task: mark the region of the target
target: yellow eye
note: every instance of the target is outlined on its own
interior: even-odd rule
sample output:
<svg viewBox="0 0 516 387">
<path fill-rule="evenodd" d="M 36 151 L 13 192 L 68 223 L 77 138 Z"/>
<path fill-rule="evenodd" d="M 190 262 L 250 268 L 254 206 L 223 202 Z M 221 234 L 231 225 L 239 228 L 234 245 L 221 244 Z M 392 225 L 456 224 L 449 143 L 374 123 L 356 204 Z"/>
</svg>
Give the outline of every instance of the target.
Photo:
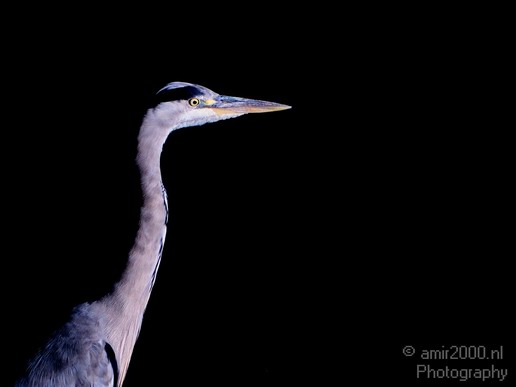
<svg viewBox="0 0 516 387">
<path fill-rule="evenodd" d="M 189 105 L 193 107 L 194 107 L 200 104 L 200 100 L 197 98 L 192 98 L 188 100 Z"/>
</svg>

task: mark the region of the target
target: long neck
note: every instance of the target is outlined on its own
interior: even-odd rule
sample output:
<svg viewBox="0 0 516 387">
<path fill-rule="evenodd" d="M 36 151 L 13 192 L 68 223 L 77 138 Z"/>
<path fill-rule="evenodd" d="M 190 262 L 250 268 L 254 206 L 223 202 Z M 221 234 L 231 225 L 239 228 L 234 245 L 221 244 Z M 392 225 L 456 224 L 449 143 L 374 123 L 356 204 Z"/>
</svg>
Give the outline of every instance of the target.
<svg viewBox="0 0 516 387">
<path fill-rule="evenodd" d="M 165 241 L 168 213 L 166 192 L 162 182 L 159 162 L 162 144 L 158 146 L 151 146 L 147 138 L 139 138 L 138 164 L 140 168 L 143 199 L 143 204 L 140 214 L 140 224 L 133 247 L 130 252 L 127 266 L 120 281 L 115 287 L 114 296 L 125 306 L 142 315 L 148 302 L 158 269 Z"/>
<path fill-rule="evenodd" d="M 107 309 L 105 315 L 110 316 L 106 323 L 108 340 L 113 347 L 119 363 L 120 383 L 123 381 L 141 325 L 143 317 L 156 277 L 160 262 L 165 240 L 168 215 L 167 197 L 165 189 L 162 183 L 160 167 L 160 157 L 163 145 L 169 132 L 166 127 L 160 128 L 166 123 L 160 123 L 151 111 L 145 118 L 139 133 L 137 162 L 140 170 L 143 204 L 140 215 L 140 226 L 137 233 L 134 245 L 130 252 L 126 268 L 120 280 L 115 286 L 113 292 L 98 302 L 98 307 Z"/>
<path fill-rule="evenodd" d="M 140 169 L 143 198 L 143 204 L 140 215 L 140 225 L 134 245 L 129 255 L 127 267 L 115 289 L 115 293 L 122 302 L 131 308 L 137 306 L 138 312 L 143 313 L 148 301 L 155 280 L 161 257 L 165 240 L 168 215 L 167 194 L 162 182 L 160 167 L 160 156 L 164 140 L 156 142 L 154 138 L 147 136 L 144 130 L 139 137 L 137 162 Z"/>
</svg>

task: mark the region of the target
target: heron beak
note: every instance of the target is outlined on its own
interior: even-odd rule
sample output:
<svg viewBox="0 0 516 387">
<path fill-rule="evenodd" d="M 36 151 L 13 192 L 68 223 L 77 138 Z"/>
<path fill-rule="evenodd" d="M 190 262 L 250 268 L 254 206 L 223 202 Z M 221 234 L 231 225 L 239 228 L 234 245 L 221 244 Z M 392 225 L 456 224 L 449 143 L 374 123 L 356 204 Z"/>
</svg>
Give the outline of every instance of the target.
<svg viewBox="0 0 516 387">
<path fill-rule="evenodd" d="M 291 106 L 266 101 L 224 96 L 219 96 L 215 99 L 206 101 L 206 108 L 208 108 L 220 115 L 233 114 L 260 113 L 278 111 L 291 108 Z"/>
</svg>

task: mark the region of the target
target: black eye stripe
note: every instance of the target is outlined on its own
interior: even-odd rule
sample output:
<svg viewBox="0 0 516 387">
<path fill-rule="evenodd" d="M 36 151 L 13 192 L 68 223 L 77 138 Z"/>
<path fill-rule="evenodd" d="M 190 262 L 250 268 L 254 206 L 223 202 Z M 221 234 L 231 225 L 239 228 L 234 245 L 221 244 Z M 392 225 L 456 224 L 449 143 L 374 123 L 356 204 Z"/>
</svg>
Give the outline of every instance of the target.
<svg viewBox="0 0 516 387">
<path fill-rule="evenodd" d="M 179 88 L 171 89 L 165 89 L 156 94 L 151 102 L 151 106 L 154 107 L 163 102 L 175 101 L 182 100 L 188 100 L 194 97 L 200 96 L 203 93 L 198 88 L 191 86 L 187 86 Z"/>
</svg>

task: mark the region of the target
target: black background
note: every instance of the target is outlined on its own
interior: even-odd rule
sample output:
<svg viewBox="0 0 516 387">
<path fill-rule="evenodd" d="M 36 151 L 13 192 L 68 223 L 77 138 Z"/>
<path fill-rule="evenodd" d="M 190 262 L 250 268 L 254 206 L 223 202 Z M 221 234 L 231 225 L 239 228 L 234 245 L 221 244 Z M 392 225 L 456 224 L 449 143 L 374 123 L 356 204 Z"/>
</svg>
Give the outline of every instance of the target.
<svg viewBox="0 0 516 387">
<path fill-rule="evenodd" d="M 249 116 L 174 132 L 167 141 L 162 158 L 163 179 L 169 195 L 170 221 L 163 259 L 124 386 L 221 384 L 228 385 L 281 385 L 312 379 L 315 386 L 330 378 L 415 382 L 415 361 L 404 358 L 400 349 L 409 344 L 419 349 L 455 345 L 505 346 L 510 357 L 509 316 L 510 253 L 506 250 L 510 234 L 508 129 L 503 120 L 504 105 L 492 88 L 502 84 L 503 51 L 495 44 L 504 33 L 503 22 L 491 29 L 492 18 L 481 10 L 347 9 L 340 11 L 302 8 L 283 10 L 265 4 L 237 14 L 201 14 L 198 6 L 183 10 L 143 7 L 132 10 L 67 10 L 64 17 L 45 17 L 34 9 L 20 17 L 22 22 L 4 38 L 4 101 L 2 211 L 4 337 L 9 385 L 22 370 L 27 359 L 66 318 L 73 305 L 102 296 L 120 274 L 137 229 L 140 203 L 138 172 L 134 163 L 136 138 L 148 97 L 172 80 L 198 83 L 222 94 L 267 100 L 292 105 L 292 110 Z"/>
</svg>

